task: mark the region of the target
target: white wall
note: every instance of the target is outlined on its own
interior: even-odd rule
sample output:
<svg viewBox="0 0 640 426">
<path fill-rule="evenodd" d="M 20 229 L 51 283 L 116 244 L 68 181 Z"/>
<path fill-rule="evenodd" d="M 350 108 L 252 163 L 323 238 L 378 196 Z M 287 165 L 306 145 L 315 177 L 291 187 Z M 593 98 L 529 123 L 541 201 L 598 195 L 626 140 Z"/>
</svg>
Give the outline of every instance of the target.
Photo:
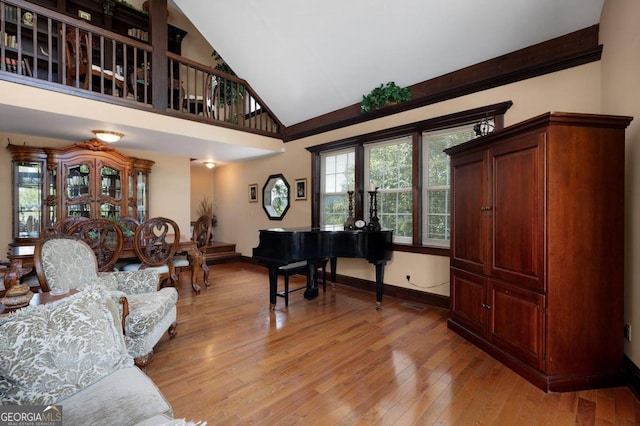
<svg viewBox="0 0 640 426">
<path fill-rule="evenodd" d="M 633 361 L 636 366 L 640 366 L 640 223 L 638 219 L 640 215 L 640 71 L 640 31 L 638 31 L 638 17 L 640 17 L 640 3 L 636 0 L 606 0 L 601 17 L 600 32 L 600 40 L 604 47 L 602 61 L 602 109 L 604 113 L 635 116 L 626 133 L 626 216 L 625 227 L 626 231 L 625 258 L 625 321 L 632 325 L 631 342 L 625 342 L 625 354 Z"/>
<path fill-rule="evenodd" d="M 266 159 L 226 165 L 215 169 L 214 191 L 218 200 L 219 222 L 215 240 L 235 243 L 238 251 L 247 256 L 252 256 L 252 249 L 258 245 L 259 228 L 309 226 L 311 218 L 311 200 L 292 201 L 292 206 L 282 221 L 272 221 L 267 218 L 260 203 L 248 203 L 248 184 L 257 183 L 260 189 L 270 174 L 282 173 L 291 185 L 295 179 L 306 177 L 310 185 L 311 155 L 305 148 L 311 146 L 377 130 L 448 114 L 485 105 L 511 100 L 515 103 L 507 113 L 505 119 L 507 125 L 550 111 L 598 113 L 601 105 L 600 86 L 600 63 L 596 62 L 567 70 L 440 103 L 389 117 L 313 136 L 285 144 L 286 152 Z M 385 271 L 385 283 L 449 296 L 449 257 L 424 255 L 401 252 L 395 252 Z M 340 274 L 371 280 L 375 280 L 374 269 L 363 259 L 339 259 L 338 270 Z M 405 277 L 410 274 L 412 284 L 408 284 Z"/>
</svg>

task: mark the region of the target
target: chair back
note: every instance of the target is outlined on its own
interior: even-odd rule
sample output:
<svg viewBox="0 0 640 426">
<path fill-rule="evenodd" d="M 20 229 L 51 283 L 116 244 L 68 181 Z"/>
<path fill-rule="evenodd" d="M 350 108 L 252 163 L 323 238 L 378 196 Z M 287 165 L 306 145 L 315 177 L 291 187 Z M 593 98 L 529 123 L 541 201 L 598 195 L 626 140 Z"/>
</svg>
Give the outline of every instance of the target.
<svg viewBox="0 0 640 426">
<path fill-rule="evenodd" d="M 97 260 L 98 268 L 98 272 L 104 272 L 113 271 L 114 266 L 120 255 L 123 245 L 123 233 L 119 225 L 110 220 L 104 219 L 90 219 L 92 220 L 79 221 L 68 229 L 67 234 L 83 241 L 87 243 L 94 253 Z"/>
<path fill-rule="evenodd" d="M 198 248 L 201 248 L 209 244 L 212 236 L 212 220 L 211 216 L 207 215 L 201 215 L 198 219 L 194 225 L 192 233 L 192 241 L 195 241 Z"/>
<path fill-rule="evenodd" d="M 70 235 L 68 231 L 71 227 L 77 223 L 84 221 L 88 221 L 89 219 L 85 217 L 81 216 L 68 216 L 56 221 L 54 226 L 54 230 L 57 235 L 61 236 L 65 236 Z"/>
<path fill-rule="evenodd" d="M 83 241 L 68 237 L 55 236 L 51 238 L 42 238 L 36 242 L 34 250 L 34 262 L 37 276 L 42 290 L 47 291 L 63 293 L 72 288 L 80 288 L 95 281 L 97 277 L 98 265 L 93 250 Z"/>
<path fill-rule="evenodd" d="M 74 27 L 70 26 L 66 28 L 66 34 L 63 34 L 65 41 L 66 78 L 67 85 L 73 85 L 73 80 L 83 81 L 83 88 L 88 89 L 90 71 L 87 65 L 87 61 L 86 50 L 88 42 L 88 37 L 86 31 L 81 31 Z"/>
<path fill-rule="evenodd" d="M 180 231 L 178 225 L 173 220 L 162 217 L 155 217 L 147 220 L 140 224 L 136 230 L 134 237 L 134 250 L 136 255 L 144 266 L 156 266 L 169 265 L 172 270 L 173 265 L 172 261 L 178 247 L 180 240 Z"/>
<path fill-rule="evenodd" d="M 124 238 L 123 243 L 123 249 L 133 249 L 134 245 L 134 236 L 137 229 L 140 224 L 138 220 L 133 217 L 129 216 L 124 216 L 119 218 L 119 223 L 122 230 Z"/>
</svg>

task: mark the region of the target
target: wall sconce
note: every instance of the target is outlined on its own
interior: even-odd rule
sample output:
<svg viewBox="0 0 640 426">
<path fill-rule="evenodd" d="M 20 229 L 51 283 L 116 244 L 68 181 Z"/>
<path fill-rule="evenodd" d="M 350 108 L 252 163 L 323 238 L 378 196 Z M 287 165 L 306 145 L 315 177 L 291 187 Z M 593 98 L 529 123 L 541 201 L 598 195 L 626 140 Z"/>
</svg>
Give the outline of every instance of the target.
<svg viewBox="0 0 640 426">
<path fill-rule="evenodd" d="M 101 130 L 95 130 L 91 131 L 93 132 L 97 139 L 107 143 L 113 143 L 119 141 L 124 135 L 121 133 L 113 131 Z"/>
<path fill-rule="evenodd" d="M 212 169 L 215 167 L 215 163 L 213 162 L 206 162 L 204 163 L 207 168 Z"/>
</svg>

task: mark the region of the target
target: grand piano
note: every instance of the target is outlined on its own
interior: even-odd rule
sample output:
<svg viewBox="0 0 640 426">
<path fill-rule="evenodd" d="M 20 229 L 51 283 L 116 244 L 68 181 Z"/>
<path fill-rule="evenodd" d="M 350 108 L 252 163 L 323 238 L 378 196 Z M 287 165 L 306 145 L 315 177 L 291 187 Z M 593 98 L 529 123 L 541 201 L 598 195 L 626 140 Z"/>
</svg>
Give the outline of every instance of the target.
<svg viewBox="0 0 640 426">
<path fill-rule="evenodd" d="M 278 268 L 294 262 L 307 261 L 310 276 L 315 276 L 316 269 L 314 265 L 321 259 L 331 258 L 331 279 L 335 282 L 336 264 L 337 257 L 350 258 L 365 258 L 376 267 L 376 290 L 377 310 L 381 309 L 382 303 L 384 268 L 387 261 L 391 259 L 392 230 L 371 231 L 366 229 L 358 230 L 344 230 L 342 226 L 327 226 L 325 227 L 279 228 L 260 230 L 259 239 L 259 245 L 253 249 L 253 258 L 268 267 L 270 291 L 270 309 L 275 310 L 277 291 Z M 307 280 L 307 288 L 304 295 L 306 299 L 312 299 L 318 296 L 318 286 L 317 279 Z"/>
</svg>

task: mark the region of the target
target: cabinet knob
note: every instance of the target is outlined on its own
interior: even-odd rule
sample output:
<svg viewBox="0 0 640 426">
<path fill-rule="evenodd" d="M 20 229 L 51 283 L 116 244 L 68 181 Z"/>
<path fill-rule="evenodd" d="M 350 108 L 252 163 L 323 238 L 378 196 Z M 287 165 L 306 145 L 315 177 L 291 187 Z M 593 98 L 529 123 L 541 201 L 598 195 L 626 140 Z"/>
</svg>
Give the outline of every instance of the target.
<svg viewBox="0 0 640 426">
<path fill-rule="evenodd" d="M 489 310 L 491 309 L 491 305 L 487 304 L 482 304 L 482 307 L 485 309 Z"/>
<path fill-rule="evenodd" d="M 492 209 L 492 207 L 490 206 L 483 206 L 482 208 L 481 206 L 481 211 L 491 211 Z"/>
</svg>

